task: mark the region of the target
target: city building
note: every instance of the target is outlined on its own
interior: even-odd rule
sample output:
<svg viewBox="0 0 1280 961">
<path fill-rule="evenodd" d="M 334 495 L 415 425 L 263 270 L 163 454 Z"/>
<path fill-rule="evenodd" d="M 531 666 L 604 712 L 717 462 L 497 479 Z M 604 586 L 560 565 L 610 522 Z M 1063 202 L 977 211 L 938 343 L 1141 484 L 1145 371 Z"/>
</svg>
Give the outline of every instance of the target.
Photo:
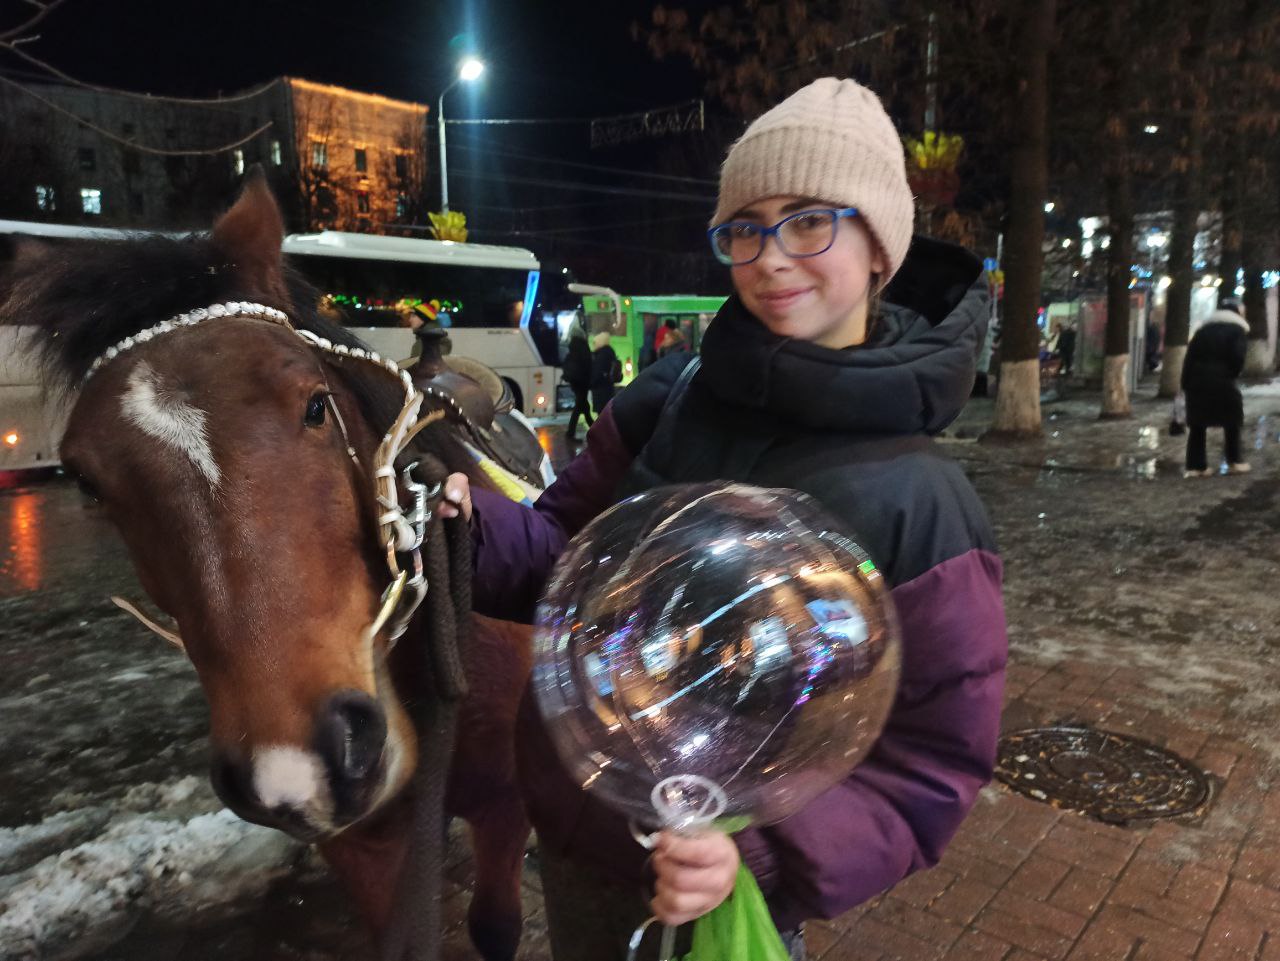
<svg viewBox="0 0 1280 961">
<path fill-rule="evenodd" d="M 147 229 L 204 228 L 229 203 L 244 172 L 255 163 L 263 165 L 293 231 L 332 229 L 385 232 L 426 220 L 428 106 L 284 76 L 242 93 L 202 101 L 152 97 L 60 84 L 25 82 L 22 89 L 0 86 L 0 167 L 7 173 L 0 185 L 0 218 Z"/>
</svg>

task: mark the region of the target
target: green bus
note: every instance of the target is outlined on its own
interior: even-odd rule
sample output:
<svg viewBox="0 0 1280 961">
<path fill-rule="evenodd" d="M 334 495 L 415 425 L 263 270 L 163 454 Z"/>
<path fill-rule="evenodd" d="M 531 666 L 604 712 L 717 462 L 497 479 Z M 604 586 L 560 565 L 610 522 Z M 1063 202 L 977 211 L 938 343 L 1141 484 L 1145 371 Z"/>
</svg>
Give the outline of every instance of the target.
<svg viewBox="0 0 1280 961">
<path fill-rule="evenodd" d="M 652 345 L 657 329 L 673 319 L 690 349 L 697 351 L 706 328 L 727 298 L 722 296 L 677 295 L 623 296 L 608 288 L 572 283 L 569 290 L 582 295 L 585 325 L 590 336 L 606 330 L 611 336 L 611 345 L 623 366 L 623 384 L 629 383 L 645 363 L 652 361 Z"/>
</svg>

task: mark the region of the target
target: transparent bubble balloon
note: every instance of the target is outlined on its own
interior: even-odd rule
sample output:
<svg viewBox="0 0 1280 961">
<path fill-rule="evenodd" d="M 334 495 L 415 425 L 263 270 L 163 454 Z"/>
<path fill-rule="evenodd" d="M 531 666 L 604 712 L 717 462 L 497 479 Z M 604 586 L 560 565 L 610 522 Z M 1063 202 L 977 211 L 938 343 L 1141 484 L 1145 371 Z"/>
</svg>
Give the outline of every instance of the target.
<svg viewBox="0 0 1280 961">
<path fill-rule="evenodd" d="M 624 501 L 596 519 L 574 538 L 558 562 L 538 614 L 533 691 L 561 760 L 582 785 L 643 826 L 685 826 L 717 816 L 760 825 L 783 819 L 848 775 L 876 740 L 896 694 L 900 657 L 897 623 L 887 587 L 873 563 L 810 498 L 797 492 L 721 483 L 656 489 Z"/>
</svg>

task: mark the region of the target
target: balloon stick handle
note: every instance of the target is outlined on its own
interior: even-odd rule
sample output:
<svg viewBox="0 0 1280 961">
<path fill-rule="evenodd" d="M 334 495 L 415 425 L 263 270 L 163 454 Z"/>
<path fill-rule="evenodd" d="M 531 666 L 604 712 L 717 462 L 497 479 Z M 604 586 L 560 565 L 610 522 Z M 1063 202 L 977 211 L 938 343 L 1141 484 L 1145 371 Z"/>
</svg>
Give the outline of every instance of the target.
<svg viewBox="0 0 1280 961">
<path fill-rule="evenodd" d="M 658 961 L 676 961 L 675 956 L 675 945 L 676 927 L 668 925 L 664 925 L 662 929 L 660 947 Z"/>
<path fill-rule="evenodd" d="M 672 926 L 663 925 L 661 931 L 660 947 L 657 961 L 675 961 L 675 939 L 677 928 Z M 656 917 L 650 917 L 639 925 L 632 935 L 629 944 L 629 949 L 627 955 L 627 961 L 636 961 L 639 946 L 649 928 L 658 922 Z"/>
</svg>

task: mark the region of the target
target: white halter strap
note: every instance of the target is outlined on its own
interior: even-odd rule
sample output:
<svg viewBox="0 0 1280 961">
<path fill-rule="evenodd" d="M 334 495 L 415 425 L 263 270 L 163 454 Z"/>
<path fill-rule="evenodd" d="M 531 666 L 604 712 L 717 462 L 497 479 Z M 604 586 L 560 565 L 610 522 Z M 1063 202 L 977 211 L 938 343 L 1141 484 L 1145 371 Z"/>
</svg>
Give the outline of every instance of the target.
<svg viewBox="0 0 1280 961">
<path fill-rule="evenodd" d="M 82 384 L 88 381 L 101 367 L 121 354 L 166 333 L 186 327 L 194 326 L 208 320 L 231 317 L 261 319 L 276 323 L 294 330 L 285 312 L 261 304 L 245 302 L 229 302 L 210 306 L 181 314 L 124 339 L 108 349 L 94 361 L 83 377 Z"/>
<path fill-rule="evenodd" d="M 424 424 L 417 419 L 425 396 L 414 385 L 411 376 L 394 362 L 371 351 L 338 344 L 293 326 L 287 314 L 275 308 L 248 302 L 226 302 L 183 313 L 122 340 L 95 359 L 81 381 L 86 384 L 100 368 L 123 353 L 163 335 L 215 319 L 259 319 L 281 325 L 317 349 L 341 358 L 352 358 L 377 366 L 397 379 L 405 395 L 399 413 L 374 454 L 373 475 L 378 511 L 380 545 L 384 550 L 393 582 L 383 593 L 381 607 L 371 630 L 374 635 L 386 625 L 390 641 L 400 638 L 428 589 L 421 554 L 426 527 L 433 514 L 427 503 L 441 494 L 441 483 L 429 490 L 412 476 L 416 463 L 400 471 L 401 480 L 415 501 L 407 514 L 399 502 L 395 461 Z M 330 403 L 349 455 L 359 464 L 336 405 Z M 410 571 L 402 570 L 398 555 L 408 555 Z M 432 390 L 428 392 L 457 408 L 453 399 Z M 440 417 L 439 413 L 428 414 L 427 423 Z"/>
</svg>

